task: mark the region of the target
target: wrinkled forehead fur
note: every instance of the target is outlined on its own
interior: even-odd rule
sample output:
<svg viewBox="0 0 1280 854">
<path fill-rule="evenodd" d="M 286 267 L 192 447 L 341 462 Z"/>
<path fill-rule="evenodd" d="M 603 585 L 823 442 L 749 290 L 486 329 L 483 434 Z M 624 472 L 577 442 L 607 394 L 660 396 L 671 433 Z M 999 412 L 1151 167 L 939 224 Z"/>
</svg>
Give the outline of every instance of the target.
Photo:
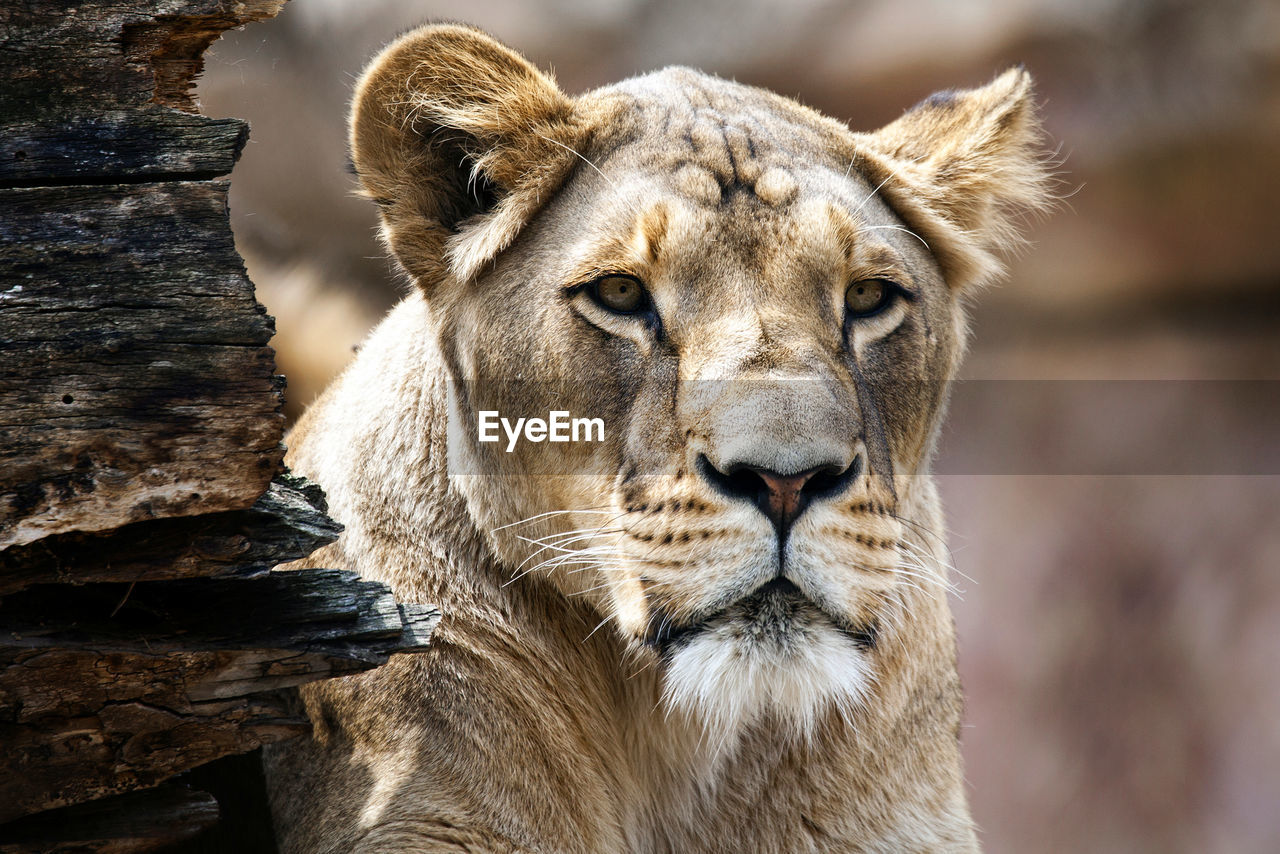
<svg viewBox="0 0 1280 854">
<path fill-rule="evenodd" d="M 468 282 L 509 245 L 577 168 L 605 170 L 611 158 L 655 175 L 673 175 L 686 198 L 712 205 L 740 190 L 766 206 L 784 206 L 796 196 L 801 171 L 822 167 L 862 179 L 929 248 L 956 291 L 988 282 L 1002 271 L 996 255 L 1017 245 L 1017 213 L 1042 207 L 1048 196 L 1028 73 L 1013 68 L 979 90 L 937 93 L 876 133 L 858 133 L 787 98 L 684 68 L 671 68 L 571 98 L 560 91 L 550 76 L 478 30 L 446 24 L 410 34 L 387 50 L 358 85 L 351 125 L 352 158 L 366 192 L 381 207 L 384 239 L 415 283 L 429 294 L 442 281 Z"/>
</svg>

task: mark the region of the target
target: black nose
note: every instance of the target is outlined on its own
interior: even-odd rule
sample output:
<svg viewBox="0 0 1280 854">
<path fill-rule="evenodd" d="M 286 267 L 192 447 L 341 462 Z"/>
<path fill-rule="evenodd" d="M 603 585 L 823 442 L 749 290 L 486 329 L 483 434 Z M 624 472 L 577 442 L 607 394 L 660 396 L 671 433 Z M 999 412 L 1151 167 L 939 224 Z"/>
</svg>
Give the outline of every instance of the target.
<svg viewBox="0 0 1280 854">
<path fill-rule="evenodd" d="M 853 463 L 843 469 L 836 465 L 823 465 L 792 474 L 784 474 L 768 469 L 745 464 L 730 465 L 723 472 L 704 456 L 700 456 L 699 466 L 704 477 L 719 491 L 727 496 L 751 501 L 772 521 L 780 536 L 784 536 L 791 525 L 815 499 L 840 494 L 861 470 L 861 457 L 855 457 Z"/>
</svg>

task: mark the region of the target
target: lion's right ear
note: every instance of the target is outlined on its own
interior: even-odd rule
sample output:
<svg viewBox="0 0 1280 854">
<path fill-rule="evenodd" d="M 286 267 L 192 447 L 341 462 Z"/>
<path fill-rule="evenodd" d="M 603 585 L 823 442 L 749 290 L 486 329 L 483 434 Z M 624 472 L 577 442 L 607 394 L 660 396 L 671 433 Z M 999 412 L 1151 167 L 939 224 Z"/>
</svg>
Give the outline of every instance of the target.
<svg viewBox="0 0 1280 854">
<path fill-rule="evenodd" d="M 506 247 L 567 174 L 586 129 L 574 118 L 573 101 L 526 59 L 479 30 L 457 25 L 429 25 L 410 32 L 387 47 L 370 63 L 356 87 L 350 127 L 351 157 L 366 194 L 380 206 L 383 235 L 395 257 L 426 292 L 446 276 L 469 280 L 481 266 Z"/>
</svg>

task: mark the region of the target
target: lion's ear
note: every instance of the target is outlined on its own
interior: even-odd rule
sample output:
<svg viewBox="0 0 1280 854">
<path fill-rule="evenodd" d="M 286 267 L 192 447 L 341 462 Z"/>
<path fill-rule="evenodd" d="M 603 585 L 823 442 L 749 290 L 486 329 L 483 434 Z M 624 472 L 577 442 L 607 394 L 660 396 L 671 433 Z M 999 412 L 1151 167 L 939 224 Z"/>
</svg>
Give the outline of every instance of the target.
<svg viewBox="0 0 1280 854">
<path fill-rule="evenodd" d="M 1017 212 L 1044 208 L 1048 202 L 1050 177 L 1042 147 L 1043 136 L 1033 103 L 1031 75 L 1023 69 L 1013 67 L 982 88 L 935 93 L 886 127 L 866 137 L 872 149 L 886 158 L 887 180 L 893 181 L 895 177 L 909 184 L 912 195 L 953 234 L 938 235 L 946 251 L 974 256 L 964 260 L 961 280 L 984 279 L 1000 269 L 992 254 L 1014 248 L 1020 240 Z M 954 235 L 968 246 L 950 246 Z"/>
<path fill-rule="evenodd" d="M 466 280 L 508 244 L 568 171 L 584 130 L 573 115 L 573 101 L 525 58 L 476 29 L 454 25 L 431 25 L 412 31 L 387 47 L 371 62 L 356 87 L 350 129 L 351 158 L 366 194 L 380 206 L 384 238 L 397 259 L 425 291 L 448 275 Z"/>
</svg>

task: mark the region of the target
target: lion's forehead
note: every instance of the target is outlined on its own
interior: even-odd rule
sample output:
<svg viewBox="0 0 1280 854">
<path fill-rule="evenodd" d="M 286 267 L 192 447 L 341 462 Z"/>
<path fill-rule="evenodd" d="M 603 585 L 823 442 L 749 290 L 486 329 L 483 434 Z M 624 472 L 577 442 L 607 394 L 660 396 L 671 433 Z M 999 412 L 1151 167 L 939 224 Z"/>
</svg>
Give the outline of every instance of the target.
<svg viewBox="0 0 1280 854">
<path fill-rule="evenodd" d="M 768 92 L 684 68 L 670 68 L 624 82 L 601 92 L 625 118 L 616 125 L 626 130 L 601 141 L 600 160 L 625 159 L 633 169 L 670 177 L 669 185 L 686 198 L 708 206 L 743 199 L 779 209 L 794 200 L 807 172 L 822 167 L 833 168 L 849 145 L 849 132 L 832 120 Z"/>
<path fill-rule="evenodd" d="M 796 158 L 773 143 L 768 128 L 746 116 L 727 115 L 710 107 L 699 107 L 679 112 L 668 126 L 678 123 L 682 126 L 665 138 L 668 166 L 673 168 L 677 188 L 698 201 L 709 204 L 718 204 L 733 194 L 744 194 L 774 208 L 792 200 L 798 188 L 795 171 L 798 164 Z"/>
</svg>

